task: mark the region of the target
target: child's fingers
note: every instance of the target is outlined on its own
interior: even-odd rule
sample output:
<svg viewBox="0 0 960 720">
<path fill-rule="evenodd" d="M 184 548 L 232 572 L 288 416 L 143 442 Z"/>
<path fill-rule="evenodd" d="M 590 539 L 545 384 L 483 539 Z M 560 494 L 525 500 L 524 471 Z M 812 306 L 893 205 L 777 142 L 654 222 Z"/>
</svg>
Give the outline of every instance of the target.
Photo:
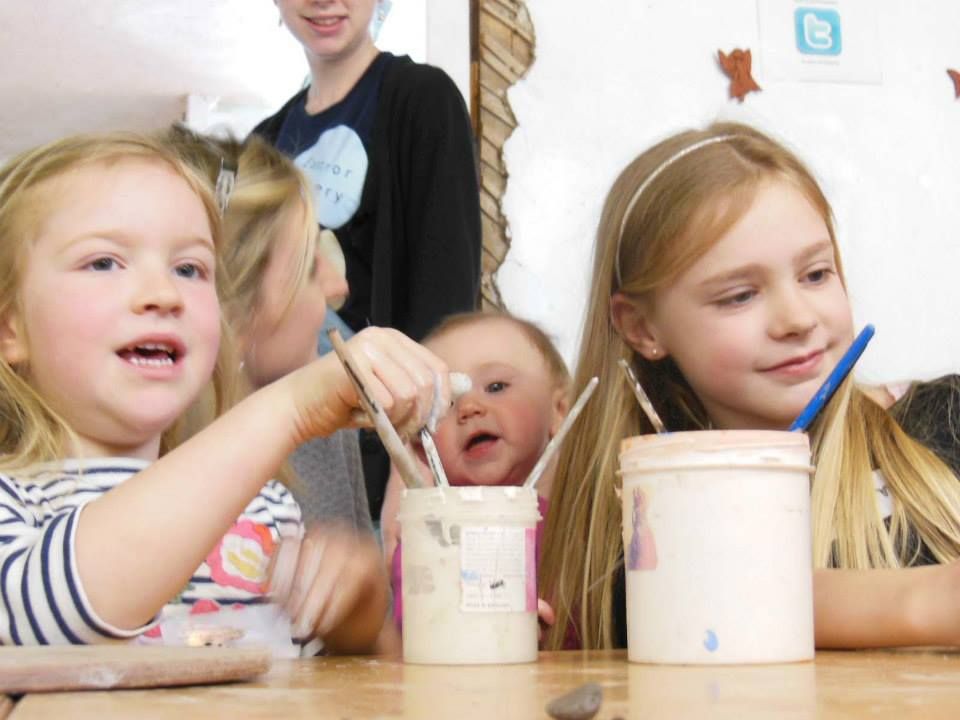
<svg viewBox="0 0 960 720">
<path fill-rule="evenodd" d="M 548 626 L 552 626 L 555 622 L 555 612 L 551 606 L 544 599 L 538 598 L 537 602 L 538 620 Z"/>
<path fill-rule="evenodd" d="M 343 555 L 344 561 L 340 566 L 335 580 L 331 580 L 331 587 L 336 587 L 336 592 L 330 592 L 327 596 L 327 602 L 319 608 L 314 620 L 314 626 L 319 636 L 324 637 L 336 628 L 352 613 L 366 603 L 368 599 L 376 595 L 377 586 L 382 585 L 385 589 L 387 581 L 378 544 L 371 538 L 363 538 L 354 534 L 352 543 L 343 545 Z"/>
<path fill-rule="evenodd" d="M 436 424 L 450 407 L 452 397 L 450 377 L 446 364 L 426 348 L 401 335 L 402 342 L 395 348 L 401 352 L 393 357 L 409 372 L 417 372 L 419 394 L 416 408 L 417 414 L 408 419 L 407 435 L 414 435 L 418 430 L 426 425 L 431 431 L 435 430 Z"/>
<path fill-rule="evenodd" d="M 410 352 L 429 368 L 431 375 L 437 374 L 446 377 L 448 370 L 447 364 L 426 347 L 414 341 L 401 333 L 398 333 L 408 348 Z"/>
<path fill-rule="evenodd" d="M 364 332 L 365 336 L 356 336 L 359 353 L 363 358 L 357 360 L 367 367 L 371 385 L 370 390 L 387 413 L 394 425 L 410 434 L 425 425 L 439 397 L 439 403 L 445 408 L 450 399 L 449 381 L 445 364 L 424 348 L 397 331 L 379 328 Z"/>
<path fill-rule="evenodd" d="M 361 349 L 370 365 L 373 389 L 377 400 L 396 427 L 400 428 L 413 421 L 429 406 L 429 398 L 432 392 L 432 377 L 423 365 L 418 364 L 411 358 L 405 357 L 401 349 L 384 344 L 365 344 Z"/>
<path fill-rule="evenodd" d="M 427 423 L 428 418 L 438 419 L 450 405 L 450 382 L 446 365 L 428 350 L 414 342 L 398 331 L 386 328 L 367 328 L 347 341 L 348 355 L 370 396 L 381 406 L 401 434 L 412 435 Z M 298 434 L 302 439 L 329 434 L 346 425 L 369 427 L 372 419 L 360 416 L 356 412 L 361 405 L 357 392 L 338 358 L 325 357 L 296 373 L 299 389 L 295 392 L 299 403 Z"/>
<path fill-rule="evenodd" d="M 429 351 L 397 332 L 394 341 L 383 348 L 402 375 L 406 375 L 413 381 L 416 397 L 411 399 L 407 408 L 395 406 L 390 414 L 397 426 L 405 426 L 410 435 L 428 422 L 439 397 L 442 405 L 444 395 L 449 396 L 449 391 L 445 391 L 446 368 Z M 387 387 L 396 395 L 386 378 L 381 377 Z"/>
<path fill-rule="evenodd" d="M 301 541 L 296 571 L 291 591 L 285 603 L 284 607 L 291 618 L 297 618 L 300 614 L 304 603 L 314 583 L 314 579 L 321 570 L 325 547 L 325 539 L 323 533 L 311 532 Z"/>
<path fill-rule="evenodd" d="M 323 539 L 323 563 L 310 581 L 310 585 L 294 618 L 295 636 L 307 637 L 313 634 L 323 637 L 340 624 L 349 612 L 358 603 L 374 577 L 382 577 L 383 572 L 378 549 L 375 544 L 362 538 L 352 531 L 334 531 L 326 534 Z"/>
<path fill-rule="evenodd" d="M 315 635 L 323 636 L 323 632 L 318 628 L 318 618 L 330 601 L 334 587 L 337 587 L 337 594 L 341 593 L 337 575 L 340 568 L 324 567 L 313 579 L 296 614 L 292 615 L 294 637 L 300 639 L 311 637 Z"/>
<path fill-rule="evenodd" d="M 319 637 L 323 638 L 343 621 L 347 613 L 357 602 L 364 584 L 355 575 L 355 569 L 347 562 L 338 567 L 330 568 L 316 579 L 314 590 L 304 607 L 299 620 L 299 626 L 312 628 Z"/>
<path fill-rule="evenodd" d="M 538 620 L 538 643 L 542 642 L 544 630 L 555 623 L 555 613 L 552 607 L 542 598 L 538 598 L 537 602 Z"/>
<path fill-rule="evenodd" d="M 268 574 L 269 579 L 268 583 L 269 591 L 272 600 L 281 605 L 285 604 L 291 592 L 296 574 L 300 543 L 300 539 L 296 537 L 282 538 L 271 559 L 271 564 Z"/>
<path fill-rule="evenodd" d="M 470 389 L 470 378 L 462 373 L 452 372 L 446 375 L 446 386 L 442 374 L 434 378 L 434 389 L 433 402 L 428 419 L 425 424 L 431 433 L 435 433 L 439 422 L 452 406 L 455 399 Z M 354 408 L 350 414 L 350 424 L 355 427 L 370 428 L 374 427 L 374 422 L 365 411 L 359 408 Z M 450 400 L 444 400 L 444 389 L 448 385 L 450 389 Z M 410 441 L 418 443 L 416 436 L 411 434 Z"/>
</svg>

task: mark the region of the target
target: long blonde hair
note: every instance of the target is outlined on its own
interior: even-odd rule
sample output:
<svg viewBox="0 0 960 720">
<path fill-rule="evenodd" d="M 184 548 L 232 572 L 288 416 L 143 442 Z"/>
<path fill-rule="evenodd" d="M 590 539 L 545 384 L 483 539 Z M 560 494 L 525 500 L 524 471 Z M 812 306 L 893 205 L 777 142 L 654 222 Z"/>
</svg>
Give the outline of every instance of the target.
<svg viewBox="0 0 960 720">
<path fill-rule="evenodd" d="M 257 135 L 242 142 L 229 138 L 216 138 L 199 134 L 177 124 L 161 134 L 161 140 L 214 184 L 224 167 L 235 168 L 236 178 L 223 212 L 222 248 L 219 255 L 225 278 L 218 291 L 224 318 L 237 335 L 249 330 L 263 301 L 261 292 L 272 252 L 291 214 L 302 210 L 303 222 L 293 268 L 287 287 L 284 314 L 309 282 L 316 254 L 317 230 L 312 201 L 312 190 L 308 180 L 292 161 Z M 276 478 L 292 489 L 302 489 L 302 481 L 286 461 L 276 472 Z M 247 394 L 254 389 L 248 377 L 241 379 L 240 394 Z"/>
<path fill-rule="evenodd" d="M 619 443 L 625 437 L 654 431 L 620 376 L 618 360 L 629 359 L 669 430 L 703 429 L 710 423 L 702 405 L 671 358 L 654 363 L 633 352 L 611 323 L 610 298 L 615 291 L 644 300 L 682 274 L 740 219 L 750 207 L 760 184 L 772 180 L 790 183 L 802 193 L 823 218 L 832 241 L 838 272 L 842 275 L 830 207 L 812 174 L 789 150 L 751 127 L 734 123 L 716 123 L 701 131 L 686 131 L 666 139 L 640 155 L 623 170 L 611 188 L 602 211 L 594 257 L 593 279 L 573 386 L 582 387 L 592 375 L 600 376 L 599 396 L 585 407 L 560 455 L 546 527 L 540 578 L 542 595 L 554 603 L 558 620 L 547 636 L 547 648 L 560 648 L 572 628 L 584 648 L 607 648 L 613 645 L 614 578 L 621 569 L 621 509 L 616 495 Z M 816 469 L 812 483 L 814 562 L 817 567 L 867 568 L 904 566 L 916 558 L 922 542 L 940 562 L 960 556 L 960 485 L 946 466 L 931 452 L 907 436 L 888 413 L 848 380 L 811 430 L 811 440 Z M 872 474 L 874 467 L 883 473 L 894 499 L 889 531 L 878 511 Z M 707 139 L 728 136 L 721 141 L 707 142 L 688 155 L 682 151 Z"/>
<path fill-rule="evenodd" d="M 7 279 L 0 290 L 0 318 L 5 322 L 22 312 L 21 287 L 32 244 L 50 206 L 57 202 L 56 191 L 48 182 L 78 168 L 96 164 L 107 165 L 133 160 L 165 164 L 182 178 L 205 206 L 215 247 L 220 245 L 221 231 L 218 213 L 209 182 L 162 144 L 151 138 L 129 133 L 108 133 L 68 137 L 22 153 L 8 161 L 0 171 L 0 270 Z M 29 381 L 29 367 L 14 367 L 0 359 L 0 468 L 11 470 L 64 458 L 76 444 L 74 431 L 34 389 Z M 221 320 L 221 343 L 212 379 L 195 404 L 161 438 L 161 455 L 177 445 L 235 402 L 237 360 L 229 330 Z M 222 282 L 221 267 L 217 267 L 217 283 Z"/>
<path fill-rule="evenodd" d="M 186 161 L 204 173 L 213 183 L 224 165 L 236 167 L 236 181 L 223 215 L 223 245 L 221 259 L 226 271 L 226 284 L 219 290 L 224 315 L 237 333 L 246 330 L 261 300 L 259 295 L 272 250 L 290 214 L 302 210 L 303 226 L 293 272 L 287 287 L 286 308 L 290 306 L 308 281 L 316 252 L 317 230 L 312 201 L 312 190 L 308 180 L 291 160 L 258 136 L 252 136 L 243 142 L 230 138 L 220 139 L 197 134 L 181 126 L 173 126 L 161 137 Z"/>
</svg>

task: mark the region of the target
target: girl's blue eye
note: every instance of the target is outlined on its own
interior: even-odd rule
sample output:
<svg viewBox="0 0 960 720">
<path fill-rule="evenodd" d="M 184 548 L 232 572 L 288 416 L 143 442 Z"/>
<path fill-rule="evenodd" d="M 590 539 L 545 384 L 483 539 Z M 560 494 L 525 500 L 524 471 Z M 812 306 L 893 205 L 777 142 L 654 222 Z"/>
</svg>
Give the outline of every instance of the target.
<svg viewBox="0 0 960 720">
<path fill-rule="evenodd" d="M 734 307 L 743 305 L 749 302 L 757 294 L 752 290 L 744 290 L 733 295 L 721 298 L 715 302 L 721 307 Z"/>
<path fill-rule="evenodd" d="M 831 270 L 827 268 L 821 268 L 807 273 L 806 278 L 807 281 L 815 284 L 823 283 L 828 277 L 831 272 Z"/>
<path fill-rule="evenodd" d="M 175 270 L 178 276 L 188 279 L 203 279 L 205 276 L 205 271 L 201 266 L 195 263 L 184 263 L 177 266 Z"/>
<path fill-rule="evenodd" d="M 500 381 L 490 382 L 485 388 L 485 391 L 489 393 L 497 393 L 501 392 L 507 388 L 507 383 Z"/>
</svg>

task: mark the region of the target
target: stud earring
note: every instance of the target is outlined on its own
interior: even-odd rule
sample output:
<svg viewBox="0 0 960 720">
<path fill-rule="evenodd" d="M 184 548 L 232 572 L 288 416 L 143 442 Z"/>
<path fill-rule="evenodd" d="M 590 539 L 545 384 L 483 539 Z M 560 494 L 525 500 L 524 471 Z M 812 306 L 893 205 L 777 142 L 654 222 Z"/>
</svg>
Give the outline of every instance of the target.
<svg viewBox="0 0 960 720">
<path fill-rule="evenodd" d="M 659 353 L 659 349 L 655 347 L 650 350 L 652 358 L 654 358 L 658 357 Z"/>
<path fill-rule="evenodd" d="M 255 357 L 256 347 L 254 342 L 247 351 L 244 351 L 243 356 L 239 364 L 239 369 L 242 373 L 245 367 L 245 361 L 248 356 L 252 359 Z"/>
</svg>

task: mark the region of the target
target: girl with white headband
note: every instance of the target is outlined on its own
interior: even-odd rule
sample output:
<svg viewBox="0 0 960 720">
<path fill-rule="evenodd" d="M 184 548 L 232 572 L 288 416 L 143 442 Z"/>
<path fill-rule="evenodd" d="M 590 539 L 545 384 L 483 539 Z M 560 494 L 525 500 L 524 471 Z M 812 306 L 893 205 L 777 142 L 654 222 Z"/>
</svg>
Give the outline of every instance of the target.
<svg viewBox="0 0 960 720">
<path fill-rule="evenodd" d="M 555 608 L 557 621 L 545 640 L 548 650 L 572 644 L 594 649 L 626 645 L 625 599 L 616 470 L 619 442 L 626 437 L 654 431 L 620 374 L 619 360 L 629 361 L 668 430 L 723 429 L 788 429 L 854 339 L 854 328 L 829 205 L 813 176 L 792 152 L 755 129 L 739 124 L 717 123 L 704 130 L 680 132 L 645 151 L 620 173 L 606 199 L 599 227 L 591 291 L 574 386 L 599 375 L 601 396 L 586 407 L 560 455 L 540 566 L 540 592 Z M 869 392 L 847 379 L 809 431 L 816 469 L 812 482 L 816 640 L 819 647 L 852 647 L 960 643 L 960 592 L 960 483 L 956 478 L 957 437 L 943 417 L 960 412 L 960 392 L 955 377 L 914 389 L 898 401 L 888 393 Z"/>
</svg>

